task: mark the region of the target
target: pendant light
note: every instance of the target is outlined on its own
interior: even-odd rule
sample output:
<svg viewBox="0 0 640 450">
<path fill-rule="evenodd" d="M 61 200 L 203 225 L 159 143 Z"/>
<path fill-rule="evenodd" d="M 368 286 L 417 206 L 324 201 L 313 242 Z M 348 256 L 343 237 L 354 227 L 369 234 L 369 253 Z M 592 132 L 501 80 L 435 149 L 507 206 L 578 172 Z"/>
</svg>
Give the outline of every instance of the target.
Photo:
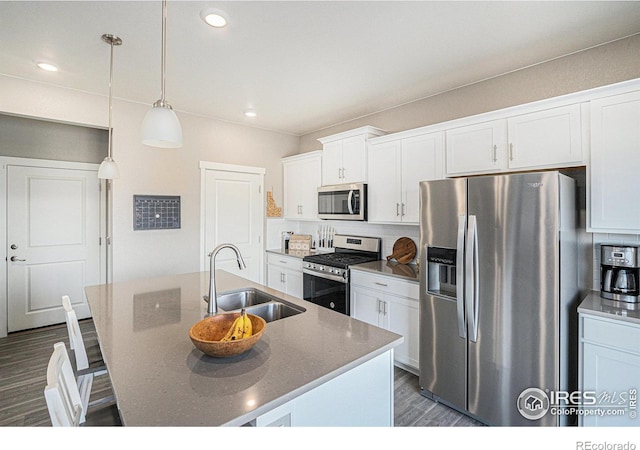
<svg viewBox="0 0 640 450">
<path fill-rule="evenodd" d="M 111 49 L 110 58 L 110 68 L 109 91 L 109 112 L 108 145 L 108 154 L 99 167 L 98 174 L 98 178 L 103 179 L 116 179 L 120 177 L 118 167 L 111 156 L 112 148 L 112 93 L 113 71 L 113 52 L 114 46 L 118 46 L 122 44 L 122 40 L 116 36 L 109 34 L 105 34 L 101 36 L 103 41 L 110 45 Z"/>
<path fill-rule="evenodd" d="M 161 63 L 162 67 L 161 82 L 161 98 L 153 104 L 152 109 L 147 112 L 142 124 L 142 143 L 149 146 L 167 148 L 177 148 L 182 146 L 183 140 L 181 127 L 178 119 L 170 104 L 165 99 L 165 80 L 166 58 L 166 31 L 167 9 L 167 1 L 163 0 L 162 5 L 162 52 Z"/>
</svg>

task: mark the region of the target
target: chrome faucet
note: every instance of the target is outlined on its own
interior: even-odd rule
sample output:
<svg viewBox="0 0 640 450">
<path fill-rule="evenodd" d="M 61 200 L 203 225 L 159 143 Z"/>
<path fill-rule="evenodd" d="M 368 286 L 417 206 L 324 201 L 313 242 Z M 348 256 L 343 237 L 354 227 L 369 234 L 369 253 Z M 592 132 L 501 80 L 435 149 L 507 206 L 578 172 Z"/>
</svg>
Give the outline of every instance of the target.
<svg viewBox="0 0 640 450">
<path fill-rule="evenodd" d="M 208 255 L 210 258 L 210 279 L 208 299 L 207 315 L 212 315 L 217 314 L 217 299 L 215 279 L 215 259 L 220 250 L 225 248 L 229 248 L 235 252 L 239 269 L 242 270 L 246 268 L 245 263 L 238 248 L 232 244 L 220 244 Z"/>
</svg>

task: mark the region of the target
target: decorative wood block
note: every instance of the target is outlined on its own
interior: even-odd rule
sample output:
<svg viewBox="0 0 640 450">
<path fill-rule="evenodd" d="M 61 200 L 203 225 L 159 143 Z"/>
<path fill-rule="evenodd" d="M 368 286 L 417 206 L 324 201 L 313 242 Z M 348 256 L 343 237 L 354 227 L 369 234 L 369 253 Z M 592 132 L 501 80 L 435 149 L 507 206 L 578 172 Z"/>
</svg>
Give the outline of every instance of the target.
<svg viewBox="0 0 640 450">
<path fill-rule="evenodd" d="M 271 192 L 267 192 L 267 217 L 282 217 L 282 208 L 277 206 L 276 202 L 273 198 L 273 193 Z"/>
</svg>

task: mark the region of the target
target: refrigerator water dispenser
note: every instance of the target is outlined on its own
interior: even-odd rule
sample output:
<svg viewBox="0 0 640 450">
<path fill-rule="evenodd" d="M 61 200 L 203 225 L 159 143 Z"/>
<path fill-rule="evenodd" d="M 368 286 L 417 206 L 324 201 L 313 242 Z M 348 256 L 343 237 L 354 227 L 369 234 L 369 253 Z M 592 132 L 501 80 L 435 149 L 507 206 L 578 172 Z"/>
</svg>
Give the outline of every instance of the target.
<svg viewBox="0 0 640 450">
<path fill-rule="evenodd" d="M 433 247 L 427 247 L 427 263 L 428 267 L 427 278 L 427 290 L 431 293 L 455 298 L 457 290 L 456 277 L 456 249 Z"/>
</svg>

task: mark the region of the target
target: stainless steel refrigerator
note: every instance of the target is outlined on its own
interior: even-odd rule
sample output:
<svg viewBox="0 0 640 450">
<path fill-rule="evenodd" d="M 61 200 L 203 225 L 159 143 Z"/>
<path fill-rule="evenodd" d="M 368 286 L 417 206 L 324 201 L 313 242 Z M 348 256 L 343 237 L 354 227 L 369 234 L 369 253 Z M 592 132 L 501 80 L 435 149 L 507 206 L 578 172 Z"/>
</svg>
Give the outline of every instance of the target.
<svg viewBox="0 0 640 450">
<path fill-rule="evenodd" d="M 527 388 L 537 388 L 545 392 L 576 389 L 575 369 L 578 349 L 569 344 L 575 341 L 575 310 L 579 295 L 577 267 L 577 216 L 574 180 L 555 171 L 487 176 L 420 182 L 420 189 L 420 384 L 422 394 L 460 410 L 489 425 L 517 426 L 534 425 L 565 425 L 569 419 L 549 413 L 536 421 L 524 417 L 517 408 L 518 397 Z"/>
</svg>

